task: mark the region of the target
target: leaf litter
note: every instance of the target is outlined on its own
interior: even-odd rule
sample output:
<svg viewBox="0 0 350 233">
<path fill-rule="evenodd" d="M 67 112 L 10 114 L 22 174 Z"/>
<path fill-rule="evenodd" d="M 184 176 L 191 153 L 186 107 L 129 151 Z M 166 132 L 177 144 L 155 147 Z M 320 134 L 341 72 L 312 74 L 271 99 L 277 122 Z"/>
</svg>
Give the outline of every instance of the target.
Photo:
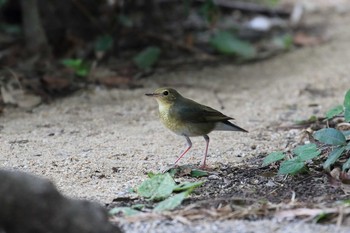
<svg viewBox="0 0 350 233">
<path fill-rule="evenodd" d="M 124 216 L 122 219 L 131 222 L 148 221 L 152 219 L 169 219 L 182 222 L 186 224 L 193 221 L 212 220 L 247 219 L 247 220 L 270 219 L 285 220 L 302 219 L 309 222 L 322 222 L 342 224 L 350 219 L 350 207 L 346 201 L 348 197 L 345 192 L 344 184 L 331 182 L 331 177 L 323 171 L 320 164 L 313 164 L 308 168 L 313 172 L 299 174 L 292 176 L 276 176 L 278 170 L 272 166 L 268 167 L 261 167 L 262 161 L 266 155 L 261 155 L 257 158 L 253 158 L 236 165 L 217 164 L 209 173 L 207 177 L 196 178 L 187 174 L 176 179 L 189 182 L 206 181 L 198 187 L 178 206 L 174 210 L 160 211 L 151 211 L 158 203 L 147 203 L 149 209 L 132 216 Z M 108 208 L 124 206 L 132 206 L 138 203 L 144 203 L 144 200 L 139 198 L 109 203 Z M 110 217 L 112 222 L 121 222 L 120 215 Z"/>
</svg>

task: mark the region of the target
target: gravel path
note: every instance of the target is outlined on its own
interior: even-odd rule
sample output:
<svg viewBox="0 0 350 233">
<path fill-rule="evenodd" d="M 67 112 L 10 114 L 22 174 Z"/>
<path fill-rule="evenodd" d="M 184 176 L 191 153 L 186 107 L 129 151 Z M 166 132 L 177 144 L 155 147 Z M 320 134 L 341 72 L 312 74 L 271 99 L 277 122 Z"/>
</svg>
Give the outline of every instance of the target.
<svg viewBox="0 0 350 233">
<path fill-rule="evenodd" d="M 157 106 L 155 101 L 144 96 L 144 93 L 151 91 L 159 86 L 168 85 L 176 87 L 182 94 L 219 110 L 221 101 L 225 107 L 221 111 L 227 115 L 235 117 L 239 125 L 249 130 L 250 134 L 243 134 L 227 132 L 215 132 L 211 134 L 208 163 L 214 165 L 218 162 L 227 163 L 236 163 L 247 157 L 280 149 L 292 148 L 301 135 L 298 130 L 284 131 L 277 131 L 275 126 L 292 124 L 295 120 L 305 119 L 314 114 L 322 114 L 331 107 L 342 101 L 345 92 L 350 86 L 350 45 L 350 14 L 336 14 L 326 13 L 314 20 L 329 24 L 327 33 L 332 37 L 329 42 L 319 46 L 301 49 L 269 60 L 240 66 L 226 65 L 161 74 L 142 81 L 146 88 L 133 90 L 114 90 L 96 89 L 89 92 L 80 92 L 70 97 L 58 100 L 50 105 L 43 105 L 30 112 L 9 108 L 0 119 L 0 166 L 30 172 L 51 179 L 66 196 L 94 200 L 103 204 L 111 202 L 115 197 L 124 195 L 130 189 L 146 178 L 146 173 L 150 171 L 158 171 L 168 164 L 172 163 L 184 147 L 184 140 L 163 128 L 157 118 Z M 126 227 L 128 232 L 171 232 L 328 232 L 335 231 L 336 227 L 293 223 L 278 224 L 272 221 L 233 221 L 187 225 L 148 222 L 147 226 L 134 224 Z M 202 138 L 193 138 L 193 148 L 181 162 L 186 163 L 200 163 L 205 144 Z M 343 229 L 335 232 L 350 232 L 350 229 Z"/>
</svg>

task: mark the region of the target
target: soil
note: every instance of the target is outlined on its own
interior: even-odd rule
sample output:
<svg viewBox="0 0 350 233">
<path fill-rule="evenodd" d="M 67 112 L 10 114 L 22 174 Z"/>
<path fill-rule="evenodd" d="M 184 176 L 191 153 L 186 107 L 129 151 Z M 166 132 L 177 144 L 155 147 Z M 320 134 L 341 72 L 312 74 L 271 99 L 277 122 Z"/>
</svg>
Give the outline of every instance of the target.
<svg viewBox="0 0 350 233">
<path fill-rule="evenodd" d="M 185 96 L 217 109 L 235 118 L 238 125 L 249 130 L 249 134 L 226 132 L 214 132 L 210 134 L 211 140 L 208 161 L 213 173 L 206 178 L 207 182 L 191 197 L 200 200 L 232 197 L 265 200 L 278 203 L 288 201 L 295 191 L 295 198 L 305 203 L 330 202 L 349 198 L 340 188 L 331 186 L 325 173 L 315 168 L 313 173 L 285 177 L 265 175 L 271 172 L 277 172 L 275 167 L 261 168 L 262 157 L 275 150 L 289 151 L 306 140 L 302 129 L 281 129 L 281 126 L 293 125 L 297 120 L 307 119 L 312 115 L 322 115 L 330 108 L 342 102 L 345 92 L 349 89 L 350 31 L 350 14 L 329 10 L 309 17 L 314 24 L 327 25 L 326 33 L 331 38 L 326 43 L 293 51 L 265 61 L 237 66 L 227 63 L 214 67 L 182 68 L 177 71 L 159 73 L 152 77 L 138 81 L 145 87 L 131 90 L 95 88 L 86 91 L 80 91 L 71 96 L 28 111 L 8 107 L 0 119 L 0 166 L 4 168 L 25 171 L 51 179 L 65 195 L 76 198 L 93 200 L 105 205 L 110 205 L 115 198 L 129 196 L 129 190 L 142 182 L 150 171 L 157 172 L 173 162 L 185 146 L 185 140 L 165 129 L 158 120 L 156 102 L 144 95 L 160 86 L 172 86 Z M 199 164 L 203 155 L 205 143 L 202 137 L 193 138 L 193 149 L 180 161 L 180 165 L 189 164 Z M 129 230 L 137 232 L 134 225 Z M 317 232 L 327 232 L 324 227 Z"/>
<path fill-rule="evenodd" d="M 183 204 L 183 206 L 194 205 L 203 208 L 215 208 L 221 205 L 226 205 L 232 202 L 238 201 L 244 206 L 248 206 L 257 202 L 280 203 L 289 203 L 297 200 L 299 205 L 312 206 L 314 203 L 331 204 L 336 201 L 345 200 L 349 197 L 345 194 L 340 182 L 336 183 L 327 172 L 323 171 L 322 164 L 312 164 L 308 166 L 309 171 L 292 176 L 287 176 L 277 175 L 277 168 L 273 166 L 261 167 L 264 155 L 257 158 L 252 158 L 235 165 L 230 164 L 217 164 L 217 167 L 211 171 L 207 171 L 208 176 L 200 178 L 191 178 L 190 175 L 183 175 L 192 169 L 197 169 L 194 165 L 189 165 L 177 167 L 178 171 L 183 171 L 180 176 L 175 175 L 175 180 L 179 182 L 191 181 L 190 182 L 204 181 L 204 184 L 196 189 L 192 194 Z M 144 204 L 149 208 L 155 203 L 139 198 L 134 198 L 132 194 L 129 198 L 115 198 L 112 203 L 107 206 L 110 208 L 114 207 L 131 206 L 137 204 Z"/>
<path fill-rule="evenodd" d="M 208 181 L 195 193 L 205 193 L 209 195 L 204 199 L 213 199 L 221 197 L 232 198 L 242 198 L 242 197 L 253 200 L 268 201 L 274 203 L 287 203 L 291 201 L 294 192 L 295 198 L 300 202 L 310 203 L 321 202 L 335 202 L 333 201 L 347 198 L 341 188 L 332 186 L 324 172 L 317 172 L 313 170 L 310 174 L 299 174 L 295 176 L 276 176 L 277 172 L 267 167 L 261 168 L 261 162 L 255 165 L 257 166 L 245 165 L 232 167 L 227 165 L 222 167 L 218 174 L 209 176 Z M 212 190 L 208 192 L 203 192 L 206 190 Z"/>
</svg>

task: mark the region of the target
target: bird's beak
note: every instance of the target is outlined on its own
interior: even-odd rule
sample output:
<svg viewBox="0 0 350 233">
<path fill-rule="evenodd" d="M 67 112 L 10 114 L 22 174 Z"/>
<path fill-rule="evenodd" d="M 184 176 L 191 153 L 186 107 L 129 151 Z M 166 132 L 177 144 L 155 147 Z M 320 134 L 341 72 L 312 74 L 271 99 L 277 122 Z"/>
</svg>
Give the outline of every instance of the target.
<svg viewBox="0 0 350 233">
<path fill-rule="evenodd" d="M 160 95 L 156 93 L 155 93 L 147 93 L 144 95 L 151 97 L 155 97 Z"/>
</svg>

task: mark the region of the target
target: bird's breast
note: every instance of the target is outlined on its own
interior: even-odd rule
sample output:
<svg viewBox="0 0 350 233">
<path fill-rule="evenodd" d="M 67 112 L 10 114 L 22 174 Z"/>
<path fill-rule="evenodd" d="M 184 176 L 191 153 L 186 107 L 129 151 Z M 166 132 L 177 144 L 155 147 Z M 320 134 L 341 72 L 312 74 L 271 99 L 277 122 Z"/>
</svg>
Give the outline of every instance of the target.
<svg viewBox="0 0 350 233">
<path fill-rule="evenodd" d="M 168 128 L 174 132 L 178 134 L 181 134 L 182 125 L 181 120 L 176 117 L 172 114 L 170 113 L 171 109 L 170 107 L 162 105 L 159 105 L 159 114 L 161 122 Z"/>
<path fill-rule="evenodd" d="M 179 114 L 174 113 L 173 109 L 171 109 L 171 107 L 159 105 L 159 114 L 161 122 L 169 129 L 175 133 L 179 135 L 194 136 L 201 136 L 205 135 L 209 133 L 214 129 L 215 125 L 216 124 L 212 122 L 200 123 L 196 123 L 184 121 L 179 115 Z"/>
</svg>

